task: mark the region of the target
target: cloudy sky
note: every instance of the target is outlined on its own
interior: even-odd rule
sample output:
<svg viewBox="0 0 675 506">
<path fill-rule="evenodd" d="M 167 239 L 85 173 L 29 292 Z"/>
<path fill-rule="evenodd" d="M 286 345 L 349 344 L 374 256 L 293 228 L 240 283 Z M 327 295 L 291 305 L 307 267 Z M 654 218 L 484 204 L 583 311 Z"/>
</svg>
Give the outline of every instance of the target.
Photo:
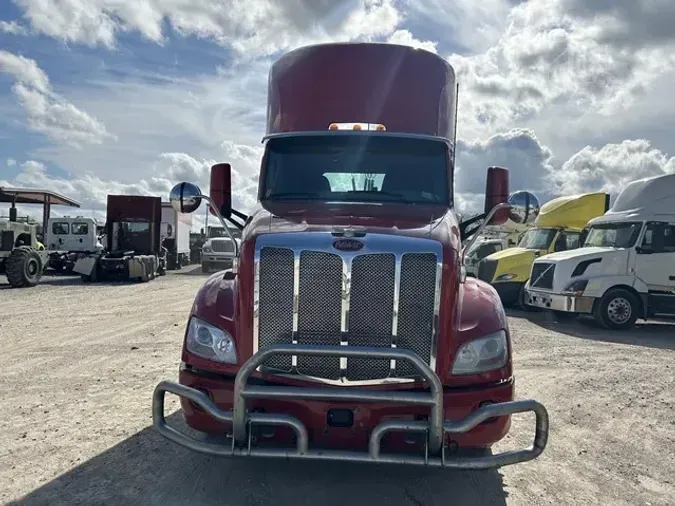
<svg viewBox="0 0 675 506">
<path fill-rule="evenodd" d="M 234 164 L 235 207 L 245 210 L 253 204 L 265 117 L 267 74 L 271 61 L 287 50 L 310 43 L 332 41 L 386 41 L 422 47 L 447 58 L 456 69 L 461 88 L 456 179 L 459 211 L 468 212 L 481 208 L 486 166 L 501 165 L 511 169 L 511 189 L 530 189 L 544 201 L 558 194 L 603 190 L 616 194 L 628 180 L 675 170 L 675 2 L 669 0 L 171 0 L 1 0 L 0 13 L 0 185 L 49 188 L 82 201 L 84 213 L 103 218 L 106 193 L 166 194 L 177 180 L 197 181 L 206 190 L 210 164 L 226 160 Z"/>
</svg>

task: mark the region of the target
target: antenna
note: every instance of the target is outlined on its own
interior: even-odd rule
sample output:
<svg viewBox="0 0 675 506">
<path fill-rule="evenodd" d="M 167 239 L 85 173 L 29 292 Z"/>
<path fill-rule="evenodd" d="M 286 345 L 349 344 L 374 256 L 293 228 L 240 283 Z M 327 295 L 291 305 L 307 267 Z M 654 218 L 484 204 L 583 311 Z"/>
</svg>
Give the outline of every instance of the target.
<svg viewBox="0 0 675 506">
<path fill-rule="evenodd" d="M 456 149 L 457 149 L 456 145 L 457 133 L 458 116 L 459 88 L 459 83 L 456 84 L 455 113 L 454 138 L 453 139 L 453 160 L 452 158 L 453 166 L 453 170 L 455 167 Z"/>
</svg>

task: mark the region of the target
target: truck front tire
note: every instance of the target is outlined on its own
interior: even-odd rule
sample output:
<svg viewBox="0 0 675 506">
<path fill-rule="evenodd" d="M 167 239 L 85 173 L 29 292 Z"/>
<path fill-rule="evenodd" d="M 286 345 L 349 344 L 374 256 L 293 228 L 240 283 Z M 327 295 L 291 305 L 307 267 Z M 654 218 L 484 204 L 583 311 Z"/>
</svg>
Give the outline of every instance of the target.
<svg viewBox="0 0 675 506">
<path fill-rule="evenodd" d="M 37 285 L 43 273 L 44 267 L 40 254 L 33 249 L 27 246 L 21 246 L 12 250 L 6 261 L 5 267 L 7 280 L 11 286 L 16 288 L 25 287 L 31 287 Z"/>
<path fill-rule="evenodd" d="M 640 305 L 636 296 L 628 290 L 618 288 L 608 290 L 597 302 L 594 311 L 594 317 L 599 324 L 608 329 L 615 330 L 625 330 L 631 328 L 635 323 L 637 319 Z"/>
<path fill-rule="evenodd" d="M 206 263 L 202 263 L 201 266 L 202 273 L 209 273 L 210 271 L 210 264 Z"/>
</svg>

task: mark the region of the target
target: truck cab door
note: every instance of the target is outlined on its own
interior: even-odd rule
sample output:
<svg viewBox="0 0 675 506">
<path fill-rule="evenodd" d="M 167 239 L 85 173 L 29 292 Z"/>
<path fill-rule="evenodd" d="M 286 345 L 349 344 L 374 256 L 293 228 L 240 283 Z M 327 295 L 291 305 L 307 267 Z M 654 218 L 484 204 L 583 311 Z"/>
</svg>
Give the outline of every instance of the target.
<svg viewBox="0 0 675 506">
<path fill-rule="evenodd" d="M 634 274 L 647 285 L 650 310 L 657 313 L 668 314 L 675 314 L 675 223 L 659 222 L 648 222 L 640 244 L 635 250 Z"/>
</svg>

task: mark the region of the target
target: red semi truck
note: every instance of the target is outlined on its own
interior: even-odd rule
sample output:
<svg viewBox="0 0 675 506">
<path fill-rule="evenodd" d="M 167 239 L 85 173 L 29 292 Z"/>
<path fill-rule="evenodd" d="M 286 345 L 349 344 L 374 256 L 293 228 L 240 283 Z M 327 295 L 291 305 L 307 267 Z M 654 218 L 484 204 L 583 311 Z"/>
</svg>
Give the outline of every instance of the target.
<svg viewBox="0 0 675 506">
<path fill-rule="evenodd" d="M 511 342 L 507 318 L 494 288 L 465 274 L 461 247 L 491 220 L 524 220 L 522 192 L 508 197 L 508 171 L 499 167 L 488 168 L 485 213 L 462 223 L 455 212 L 453 196 L 457 94 L 454 69 L 436 54 L 404 46 L 384 44 L 344 43 L 304 47 L 285 54 L 273 64 L 269 77 L 267 132 L 259 179 L 258 204 L 249 217 L 231 209 L 230 164 L 213 165 L 209 197 L 191 183 L 179 183 L 170 194 L 178 212 L 193 212 L 205 199 L 225 227 L 225 218 L 243 229 L 233 268 L 210 276 L 196 295 L 185 333 L 178 383 L 163 381 L 155 388 L 152 414 L 156 430 L 174 442 L 206 454 L 399 463 L 475 469 L 496 467 L 535 459 L 545 448 L 548 435 L 547 409 L 535 400 L 515 400 Z M 495 454 L 483 451 L 468 457 L 461 449 L 490 446 L 507 435 L 513 413 L 533 412 L 536 416 L 533 444 L 528 448 Z M 164 413 L 165 393 L 178 394 L 187 424 L 207 436 L 194 439 L 167 424 Z M 214 443 L 207 435 L 227 435 Z"/>
</svg>

